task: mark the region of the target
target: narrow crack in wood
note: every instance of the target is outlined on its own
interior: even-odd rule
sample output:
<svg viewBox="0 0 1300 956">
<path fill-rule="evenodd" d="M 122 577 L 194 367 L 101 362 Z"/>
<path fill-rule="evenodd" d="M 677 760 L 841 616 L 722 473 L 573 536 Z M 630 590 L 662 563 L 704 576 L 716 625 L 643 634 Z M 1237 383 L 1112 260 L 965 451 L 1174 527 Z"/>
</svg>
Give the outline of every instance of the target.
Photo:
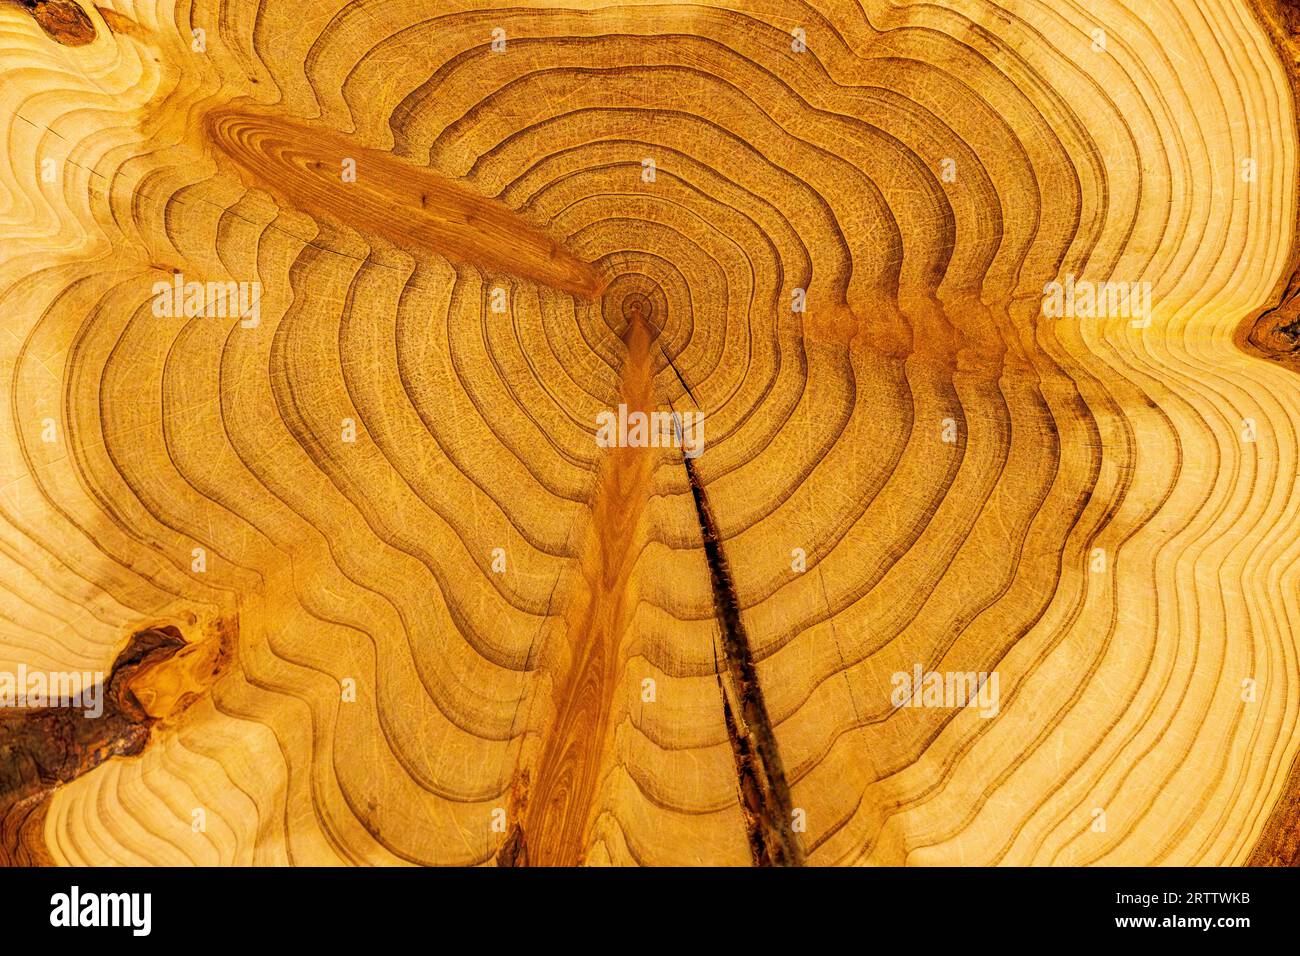
<svg viewBox="0 0 1300 956">
<path fill-rule="evenodd" d="M 793 806 L 777 740 L 768 711 L 715 520 L 692 459 L 683 459 L 699 521 L 721 637 L 727 677 L 717 676 L 724 709 L 725 723 L 735 756 L 741 804 L 755 865 L 796 866 L 802 864 L 802 848 L 792 828 Z"/>
</svg>

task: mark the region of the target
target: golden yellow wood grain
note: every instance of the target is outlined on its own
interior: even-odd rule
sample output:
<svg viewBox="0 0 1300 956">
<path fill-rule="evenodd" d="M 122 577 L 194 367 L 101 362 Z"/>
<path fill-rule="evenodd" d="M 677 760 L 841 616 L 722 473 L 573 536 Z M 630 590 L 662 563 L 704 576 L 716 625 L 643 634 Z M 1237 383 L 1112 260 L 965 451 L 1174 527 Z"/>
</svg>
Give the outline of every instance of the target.
<svg viewBox="0 0 1300 956">
<path fill-rule="evenodd" d="M 63 864 L 1241 864 L 1296 823 L 1286 798 L 1299 742 L 1300 401 L 1283 298 L 1296 266 L 1297 135 L 1286 6 L 1230 0 L 1005 0 L 499 4 L 393 0 L 112 1 L 81 9 L 95 35 L 79 45 L 17 4 L 0 8 L 0 671 L 109 671 L 137 632 L 171 626 L 193 646 L 133 679 L 149 732 L 143 752 L 108 759 L 0 817 L 11 855 Z M 661 442 L 601 441 L 602 413 L 672 421 Z M 975 675 L 982 694 L 962 707 L 950 691 Z"/>
</svg>

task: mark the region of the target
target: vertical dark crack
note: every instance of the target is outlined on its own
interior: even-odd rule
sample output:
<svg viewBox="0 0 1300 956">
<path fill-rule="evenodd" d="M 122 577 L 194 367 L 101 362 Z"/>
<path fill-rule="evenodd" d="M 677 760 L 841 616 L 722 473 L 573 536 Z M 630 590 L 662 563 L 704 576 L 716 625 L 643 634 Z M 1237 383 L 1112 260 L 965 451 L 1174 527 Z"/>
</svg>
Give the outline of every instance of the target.
<svg viewBox="0 0 1300 956">
<path fill-rule="evenodd" d="M 784 769 L 756 670 L 727 561 L 706 495 L 691 459 L 683 458 L 699 521 L 722 640 L 722 655 L 726 664 L 726 681 L 719 672 L 718 679 L 723 698 L 725 720 L 736 763 L 741 804 L 754 863 L 759 866 L 796 866 L 802 864 L 802 848 L 791 828 L 793 809 Z"/>
</svg>

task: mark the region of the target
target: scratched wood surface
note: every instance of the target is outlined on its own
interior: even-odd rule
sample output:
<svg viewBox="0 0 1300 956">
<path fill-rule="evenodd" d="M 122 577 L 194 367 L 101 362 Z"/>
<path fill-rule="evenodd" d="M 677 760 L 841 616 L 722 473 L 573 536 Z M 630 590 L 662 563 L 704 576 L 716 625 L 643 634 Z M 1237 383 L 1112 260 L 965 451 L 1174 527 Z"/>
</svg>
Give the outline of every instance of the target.
<svg viewBox="0 0 1300 956">
<path fill-rule="evenodd" d="M 11 862 L 70 864 L 1222 864 L 1294 862 L 1300 801 L 1297 381 L 1295 7 L 1270 0 L 786 2 L 469 4 L 428 0 L 9 2 L 0 14 L 0 672 L 102 672 L 110 704 L 103 719 L 18 707 L 0 719 L 0 853 Z M 701 448 L 601 446 L 597 416 L 616 408 L 704 417 Z M 1082 307 L 1045 315 L 1045 288 L 1143 287 L 1142 314 Z M 982 702 L 896 695 L 901 677 L 984 674 Z M 232 284 L 250 294 L 185 307 L 188 282 Z"/>
</svg>

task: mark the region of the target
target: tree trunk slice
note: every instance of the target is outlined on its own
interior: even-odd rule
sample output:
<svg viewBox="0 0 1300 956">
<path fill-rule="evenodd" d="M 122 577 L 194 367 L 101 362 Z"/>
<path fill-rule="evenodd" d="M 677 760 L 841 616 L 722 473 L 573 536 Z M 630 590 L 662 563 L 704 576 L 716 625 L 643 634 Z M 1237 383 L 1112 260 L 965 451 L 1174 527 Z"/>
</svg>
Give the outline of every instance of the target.
<svg viewBox="0 0 1300 956">
<path fill-rule="evenodd" d="M 0 854 L 16 864 L 976 865 L 1291 864 L 1300 846 L 1299 496 L 1300 342 L 1296 95 L 1300 6 L 1275 0 L 1066 4 L 1044 0 L 613 5 L 582 0 L 549 9 L 404 2 L 23 3 L 0 4 L 5 161 L 0 178 L 0 672 L 102 673 L 108 718 L 29 708 L 0 711 Z M 656 445 L 604 447 L 600 417 L 621 408 L 674 423 Z M 928 673 L 987 676 L 983 703 L 926 696 Z M 1068 316 L 1047 305 L 1054 281 L 1072 290 Z M 703 415 L 703 450 L 692 456 L 683 427 Z M 1122 283 L 1136 299 L 1083 304 Z"/>
</svg>

